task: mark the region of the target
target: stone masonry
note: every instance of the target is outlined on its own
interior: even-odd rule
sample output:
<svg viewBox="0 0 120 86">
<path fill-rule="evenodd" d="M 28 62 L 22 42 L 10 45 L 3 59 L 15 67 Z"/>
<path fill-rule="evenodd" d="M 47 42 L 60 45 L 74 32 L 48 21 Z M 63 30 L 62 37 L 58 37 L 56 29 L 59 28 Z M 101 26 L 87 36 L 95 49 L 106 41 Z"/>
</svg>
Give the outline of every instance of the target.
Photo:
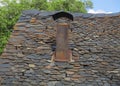
<svg viewBox="0 0 120 86">
<path fill-rule="evenodd" d="M 120 86 L 120 13 L 110 14 L 92 14 L 72 13 L 75 19 L 74 20 L 71 24 L 72 32 L 70 29 L 69 32 L 69 47 L 72 51 L 73 58 L 76 62 L 52 62 L 50 61 L 54 51 L 55 51 L 56 45 L 55 41 L 56 31 L 56 22 L 53 21 L 52 17 L 49 16 L 54 13 L 56 12 L 48 12 L 33 10 L 26 10 L 28 11 L 23 11 L 20 18 L 14 27 L 14 29 L 10 37 L 2 55 L 0 57 L 0 86 Z"/>
</svg>

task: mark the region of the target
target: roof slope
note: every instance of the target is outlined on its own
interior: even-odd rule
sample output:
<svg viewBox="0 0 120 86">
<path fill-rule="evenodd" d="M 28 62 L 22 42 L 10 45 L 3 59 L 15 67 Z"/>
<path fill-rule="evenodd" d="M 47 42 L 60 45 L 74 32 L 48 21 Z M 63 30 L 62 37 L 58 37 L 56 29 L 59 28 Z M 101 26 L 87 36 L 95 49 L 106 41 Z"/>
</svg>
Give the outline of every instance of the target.
<svg viewBox="0 0 120 86">
<path fill-rule="evenodd" d="M 24 11 L 16 24 L 6 47 L 3 54 L 0 57 L 0 80 L 1 86 L 4 85 L 9 85 L 14 86 L 18 85 L 23 86 L 63 86 L 89 86 L 87 85 L 96 86 L 105 86 L 109 85 L 113 86 L 114 85 L 119 86 L 120 84 L 120 29 L 120 15 L 112 16 L 107 17 L 104 13 L 104 17 L 100 15 L 96 17 L 94 15 L 90 14 L 82 14 L 74 13 L 75 20 L 71 23 L 71 28 L 73 28 L 73 32 L 69 31 L 69 46 L 72 51 L 75 62 L 67 63 L 62 63 L 58 62 L 52 63 L 49 61 L 51 58 L 56 46 L 55 42 L 56 30 L 55 26 L 56 24 L 51 17 L 48 17 L 48 15 L 51 15 L 51 12 L 43 12 L 35 10 L 32 10 L 28 11 Z M 91 17 L 89 16 L 92 15 Z"/>
</svg>

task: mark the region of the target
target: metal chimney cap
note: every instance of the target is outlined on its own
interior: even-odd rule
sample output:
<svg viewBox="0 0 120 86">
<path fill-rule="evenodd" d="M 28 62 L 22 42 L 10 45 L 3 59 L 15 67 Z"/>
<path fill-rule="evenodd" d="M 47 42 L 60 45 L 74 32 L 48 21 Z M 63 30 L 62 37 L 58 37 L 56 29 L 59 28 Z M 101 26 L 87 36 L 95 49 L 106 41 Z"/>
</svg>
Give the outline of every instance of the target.
<svg viewBox="0 0 120 86">
<path fill-rule="evenodd" d="M 74 20 L 73 15 L 67 12 L 61 11 L 62 12 L 58 12 L 52 15 L 53 19 L 56 20 L 60 18 L 64 17 L 68 19 L 73 21 Z"/>
</svg>

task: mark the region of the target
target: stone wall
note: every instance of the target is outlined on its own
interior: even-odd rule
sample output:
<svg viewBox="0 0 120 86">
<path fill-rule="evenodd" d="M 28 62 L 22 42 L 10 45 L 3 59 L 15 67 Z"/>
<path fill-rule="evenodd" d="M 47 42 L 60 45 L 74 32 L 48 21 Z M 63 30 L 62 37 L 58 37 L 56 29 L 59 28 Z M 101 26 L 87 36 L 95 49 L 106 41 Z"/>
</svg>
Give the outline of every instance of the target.
<svg viewBox="0 0 120 86">
<path fill-rule="evenodd" d="M 84 86 L 82 85 L 87 86 L 89 85 L 94 86 L 119 86 L 120 84 L 120 29 L 120 13 L 110 14 L 88 14 L 76 13 L 72 13 L 74 16 L 74 20 L 75 21 L 71 22 L 71 27 L 73 30 L 69 30 L 69 47 L 72 51 L 74 61 L 76 62 L 68 63 L 50 63 L 49 61 L 56 47 L 55 41 L 56 37 L 56 24 L 51 17 L 47 17 L 56 12 L 45 12 L 34 10 L 29 10 L 23 12 L 20 18 L 14 27 L 14 29 L 3 53 L 0 57 L 0 61 L 1 65 L 0 66 L 3 70 L 0 70 L 0 78 L 2 82 L 2 84 L 10 84 L 9 80 L 12 80 L 11 84 L 16 86 L 17 85 L 27 86 L 27 85 L 48 86 Z M 12 74 L 8 72 L 10 72 L 11 70 Z M 3 66 L 6 65 L 6 67 Z M 9 77 L 10 79 L 7 78 Z"/>
<path fill-rule="evenodd" d="M 117 55 L 119 54 L 120 45 L 119 47 L 120 41 L 120 17 L 119 13 L 117 14 L 87 14 L 77 13 L 73 13 L 74 17 L 75 18 L 73 22 L 71 22 L 71 28 L 73 29 L 72 32 L 69 29 L 69 45 L 75 55 L 81 56 L 88 54 L 86 53 L 102 54 L 102 52 L 107 53 L 105 54 L 110 54 L 111 52 Z M 56 12 L 41 12 L 34 10 L 33 11 L 24 11 L 21 17 L 18 22 L 15 26 L 15 29 L 12 36 L 16 35 L 18 33 L 22 34 L 22 36 L 18 35 L 19 38 L 16 41 L 20 40 L 20 39 L 27 42 L 28 41 L 30 43 L 34 43 L 35 41 L 35 46 L 34 44 L 32 44 L 29 47 L 27 43 L 28 48 L 33 46 L 36 52 L 35 53 L 39 53 L 41 54 L 45 53 L 41 47 L 42 51 L 40 52 L 36 50 L 39 46 L 39 44 L 43 47 L 48 50 L 50 50 L 49 52 L 53 52 L 51 50 L 54 50 L 55 46 L 56 30 L 56 22 L 53 21 L 51 17 L 46 17 Z M 25 38 L 32 39 L 34 40 L 30 42 Z M 34 24 L 34 18 L 38 19 L 36 21 Z M 37 42 L 43 42 L 43 44 L 39 43 L 37 46 Z M 27 53 L 29 53 L 29 52 L 28 50 Z M 30 52 L 31 53 L 33 53 L 34 52 Z M 15 43 L 10 43 L 13 44 Z M 32 22 L 33 20 L 33 24 Z M 14 42 L 13 40 L 12 42 Z M 21 42 L 23 41 L 19 41 Z M 13 38 L 14 40 L 14 37 Z M 44 44 L 46 45 L 43 45 Z M 35 47 L 36 46 L 36 49 Z"/>
</svg>

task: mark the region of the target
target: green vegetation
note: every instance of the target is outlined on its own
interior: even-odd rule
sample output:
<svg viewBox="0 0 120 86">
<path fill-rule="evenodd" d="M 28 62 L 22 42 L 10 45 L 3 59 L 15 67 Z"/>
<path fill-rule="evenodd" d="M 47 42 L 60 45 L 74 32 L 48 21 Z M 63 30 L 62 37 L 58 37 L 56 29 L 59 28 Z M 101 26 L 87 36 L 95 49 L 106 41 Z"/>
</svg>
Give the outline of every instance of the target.
<svg viewBox="0 0 120 86">
<path fill-rule="evenodd" d="M 7 43 L 7 39 L 9 38 L 10 33 L 12 30 L 13 25 L 15 24 L 20 16 L 21 12 L 24 10 L 32 9 L 45 10 L 51 11 L 56 10 L 62 10 L 67 11 L 78 12 L 87 13 L 86 8 L 92 8 L 92 2 L 89 0 L 51 0 L 51 2 L 47 2 L 47 0 L 0 0 L 0 3 L 4 6 L 0 7 L 0 54 L 2 53 L 3 49 L 4 48 L 6 43 Z"/>
<path fill-rule="evenodd" d="M 89 0 L 84 0 L 84 3 L 83 1 L 82 3 L 83 0 L 79 1 L 81 0 L 52 0 L 52 2 L 48 3 L 48 9 L 46 10 L 62 10 L 66 11 L 79 12 L 86 13 L 86 11 L 87 13 L 86 8 L 92 8 L 92 2 Z"/>
</svg>

